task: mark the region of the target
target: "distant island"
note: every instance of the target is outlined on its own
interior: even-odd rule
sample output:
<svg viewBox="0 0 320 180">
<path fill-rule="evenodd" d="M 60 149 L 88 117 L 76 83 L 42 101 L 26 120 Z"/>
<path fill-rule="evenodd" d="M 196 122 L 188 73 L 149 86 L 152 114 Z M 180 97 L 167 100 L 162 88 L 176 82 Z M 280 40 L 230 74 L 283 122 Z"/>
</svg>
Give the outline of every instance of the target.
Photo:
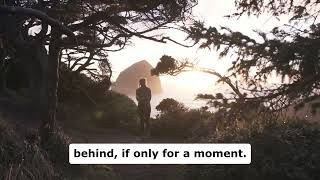
<svg viewBox="0 0 320 180">
<path fill-rule="evenodd" d="M 112 84 L 112 90 L 113 90 L 120 93 L 128 95 L 135 95 L 135 91 L 138 87 L 138 83 L 139 79 L 143 77 L 147 79 L 147 83 L 148 85 L 151 89 L 153 94 L 158 94 L 162 93 L 162 89 L 161 82 L 160 78 L 157 76 L 151 76 L 151 69 L 153 69 L 152 65 L 145 60 L 143 60 L 134 64 L 122 71 L 116 80 L 117 81 Z"/>
</svg>

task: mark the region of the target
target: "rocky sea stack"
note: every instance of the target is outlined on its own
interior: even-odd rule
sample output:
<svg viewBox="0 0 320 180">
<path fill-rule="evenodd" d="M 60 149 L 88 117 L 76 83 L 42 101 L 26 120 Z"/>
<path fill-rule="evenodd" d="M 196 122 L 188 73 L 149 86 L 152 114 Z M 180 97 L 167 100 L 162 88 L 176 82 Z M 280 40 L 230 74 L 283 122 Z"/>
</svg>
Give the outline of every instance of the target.
<svg viewBox="0 0 320 180">
<path fill-rule="evenodd" d="M 147 79 L 147 84 L 150 89 L 151 89 L 153 95 L 154 94 L 160 94 L 162 91 L 161 82 L 159 77 L 157 76 L 151 76 L 151 69 L 153 69 L 152 65 L 145 60 L 143 60 L 132 65 L 126 69 L 121 72 L 116 81 L 112 86 L 112 90 L 113 90 L 120 93 L 128 95 L 135 95 L 135 92 L 138 87 L 138 83 L 139 79 L 143 77 Z"/>
</svg>

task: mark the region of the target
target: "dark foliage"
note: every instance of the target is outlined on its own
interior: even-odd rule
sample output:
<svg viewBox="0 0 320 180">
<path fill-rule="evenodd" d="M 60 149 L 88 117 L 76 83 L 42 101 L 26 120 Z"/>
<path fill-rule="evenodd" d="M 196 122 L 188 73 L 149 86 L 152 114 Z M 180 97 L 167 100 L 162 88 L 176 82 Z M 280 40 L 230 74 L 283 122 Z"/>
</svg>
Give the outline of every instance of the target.
<svg viewBox="0 0 320 180">
<path fill-rule="evenodd" d="M 0 161 L 1 159 L 0 168 L 0 179 L 17 179 L 21 180 L 34 179 L 54 179 L 56 176 L 54 169 L 51 162 L 49 161 L 38 146 L 37 144 L 26 141 L 23 142 L 5 120 L 0 119 Z"/>
<path fill-rule="evenodd" d="M 276 17 L 283 15 L 290 15 L 290 21 L 295 21 L 304 20 L 302 21 L 311 20 L 313 21 L 317 20 L 317 16 L 319 12 L 316 9 L 320 2 L 316 0 L 304 0 L 300 1 L 290 0 L 285 1 L 279 0 L 235 0 L 235 5 L 238 12 L 234 13 L 233 16 L 240 16 L 245 14 L 258 16 L 264 13 L 269 13 Z"/>
<path fill-rule="evenodd" d="M 250 97 L 255 98 L 263 102 L 268 102 L 268 106 L 276 110 L 289 106 L 293 104 L 298 106 L 306 102 L 310 102 L 319 98 L 320 80 L 319 45 L 319 35 L 318 12 L 314 9 L 319 8 L 319 1 L 304 1 L 299 3 L 292 1 L 279 1 L 275 0 L 265 1 L 256 0 L 244 1 L 238 0 L 236 4 L 239 11 L 232 16 L 240 16 L 246 13 L 249 15 L 259 15 L 265 12 L 270 12 L 275 16 L 288 13 L 292 13 L 292 17 L 289 23 L 283 27 L 275 27 L 270 33 L 257 32 L 261 39 L 254 39 L 239 32 L 230 29 L 226 27 L 219 28 L 211 27 L 207 28 L 201 23 L 197 22 L 192 27 L 185 29 L 189 31 L 189 38 L 195 42 L 200 44 L 200 48 L 213 48 L 220 52 L 220 57 L 235 54 L 237 58 L 233 61 L 233 65 L 229 70 L 231 76 L 240 75 L 245 83 L 242 87 L 250 93 Z M 282 85 L 271 86 L 267 83 L 272 73 L 276 72 L 282 79 Z M 298 27 L 300 23 L 304 23 L 308 26 Z"/>
<path fill-rule="evenodd" d="M 163 99 L 156 108 L 160 113 L 152 122 L 151 134 L 154 136 L 167 137 L 182 138 L 186 138 L 191 137 L 193 132 L 201 123 L 203 117 L 205 116 L 203 112 L 199 110 L 189 110 L 182 104 L 171 98 Z"/>
<path fill-rule="evenodd" d="M 165 98 L 167 99 L 163 99 L 156 107 L 156 110 L 160 111 L 162 113 L 176 112 L 181 111 L 186 111 L 187 109 L 183 104 L 171 98 Z"/>
<path fill-rule="evenodd" d="M 69 69 L 63 64 L 60 67 L 60 77 L 58 93 L 59 97 L 59 102 L 69 104 L 80 104 L 87 107 L 90 106 L 96 106 L 97 101 L 99 101 L 99 98 L 103 97 L 109 89 L 111 84 L 110 79 L 107 77 L 103 79 L 93 79 L 84 74 L 74 72 Z"/>
<path fill-rule="evenodd" d="M 166 74 L 173 75 L 177 75 L 184 71 L 192 71 L 196 70 L 210 74 L 219 78 L 217 82 L 227 84 L 233 91 L 229 94 L 216 93 L 215 95 L 205 94 L 198 94 L 196 99 L 201 100 L 206 100 L 208 106 L 213 107 L 217 110 L 217 114 L 219 113 L 226 122 L 231 123 L 238 120 L 242 120 L 251 121 L 251 117 L 247 115 L 253 113 L 251 112 L 264 114 L 268 109 L 264 103 L 260 99 L 251 97 L 245 92 L 242 91 L 238 85 L 239 81 L 232 81 L 232 77 L 224 76 L 212 69 L 201 68 L 197 67 L 192 63 L 185 60 L 181 61 L 175 59 L 169 56 L 165 55 L 160 59 L 160 61 L 154 69 L 152 69 L 152 72 L 157 75 Z M 170 103 L 175 105 L 177 103 L 167 101 L 160 102 L 160 105 L 163 104 L 160 108 L 165 108 L 175 110 L 169 106 Z"/>
<path fill-rule="evenodd" d="M 6 82 L 8 75 L 17 76 L 8 73 L 8 64 L 14 64 L 10 61 L 19 61 L 27 72 L 23 78 L 28 83 L 26 96 L 34 100 L 39 107 L 39 111 L 42 117 L 42 127 L 45 131 L 53 131 L 55 126 L 57 103 L 57 95 L 59 79 L 59 63 L 64 62 L 65 66 L 74 77 L 67 77 L 66 72 L 63 81 L 67 81 L 60 90 L 61 96 L 66 97 L 73 87 L 66 87 L 68 81 L 84 79 L 89 77 L 95 81 L 94 85 L 102 87 L 100 83 L 107 85 L 112 75 L 111 65 L 107 58 L 109 52 L 121 50 L 129 43 L 132 37 L 137 37 L 163 43 L 168 41 L 177 42 L 161 33 L 156 36 L 149 34 L 159 29 L 164 30 L 174 28 L 178 22 L 188 20 L 191 16 L 191 10 L 197 4 L 197 0 L 170 1 L 166 0 L 156 1 L 90 1 L 69 0 L 65 1 L 52 1 L 6 0 L 0 2 L 0 60 L 2 65 L 0 69 L 0 88 L 5 96 L 13 95 L 17 92 L 9 93 Z M 76 90 L 81 92 L 76 94 L 91 97 L 85 94 L 84 86 Z M 85 73 L 86 77 L 79 73 Z M 95 89 L 100 87 L 91 87 Z"/>
<path fill-rule="evenodd" d="M 255 31 L 260 38 L 252 38 L 240 32 L 234 31 L 226 27 L 206 27 L 202 22 L 196 22 L 190 27 L 185 27 L 185 31 L 189 33 L 188 38 L 203 48 L 213 49 L 220 52 L 220 57 L 230 56 L 234 59 L 228 73 L 224 75 L 219 74 L 215 70 L 197 67 L 192 63 L 185 60 L 176 60 L 170 56 L 164 55 L 156 67 L 152 72 L 155 75 L 167 74 L 175 76 L 184 71 L 201 71 L 219 77 L 218 82 L 227 84 L 232 90 L 232 94 L 223 96 L 219 93 L 215 95 L 199 95 L 198 98 L 208 100 L 210 104 L 217 108 L 223 108 L 233 113 L 240 113 L 252 109 L 267 111 L 279 111 L 285 108 L 293 106 L 298 110 L 303 107 L 305 103 L 310 103 L 312 113 L 316 113 L 316 109 L 320 107 L 317 100 L 320 96 L 320 83 L 319 34 L 320 26 L 317 22 L 319 13 L 316 9 L 319 8 L 319 2 L 306 0 L 302 2 L 270 0 L 269 1 L 255 0 L 235 0 L 238 12 L 228 17 L 239 17 L 245 14 L 258 16 L 263 13 L 270 13 L 276 17 L 285 14 L 290 13 L 291 18 L 287 25 L 276 27 L 270 32 L 263 32 Z M 282 83 L 276 84 L 270 84 L 270 79 L 273 74 L 277 74 Z M 305 26 L 297 26 L 304 22 Z"/>
<path fill-rule="evenodd" d="M 138 117 L 137 112 L 137 106 L 133 100 L 126 96 L 112 91 L 108 91 L 101 95 L 97 95 L 93 94 L 91 98 L 95 100 L 93 101 L 88 100 L 87 97 L 82 96 L 78 101 L 60 104 L 58 115 L 60 121 L 65 127 L 85 131 L 92 131 L 96 130 L 100 131 L 106 128 L 123 128 L 130 131 L 135 131 L 137 128 Z M 88 89 L 89 94 L 91 89 Z"/>
<path fill-rule="evenodd" d="M 220 132 L 220 136 L 213 136 L 209 141 L 207 138 L 207 142 L 240 143 L 247 142 L 251 144 L 252 148 L 252 163 L 249 165 L 218 165 L 196 166 L 192 166 L 190 171 L 186 175 L 186 179 L 205 180 L 213 179 L 220 180 L 229 180 L 238 179 L 242 180 L 259 179 L 265 180 L 269 179 L 306 180 L 308 179 L 315 180 L 320 178 L 318 173 L 320 166 L 318 159 L 320 158 L 319 147 L 320 144 L 319 139 L 320 133 L 318 124 L 310 124 L 300 121 L 283 124 L 278 122 L 267 125 L 265 125 L 262 131 L 252 128 L 245 130 L 230 130 L 230 129 Z"/>
<path fill-rule="evenodd" d="M 137 109 L 135 102 L 128 97 L 124 95 L 114 92 L 111 91 L 106 94 L 104 98 L 102 98 L 98 107 L 94 112 L 94 116 L 93 117 L 94 121 L 93 123 L 98 127 L 117 127 L 126 128 L 127 130 L 131 130 L 136 129 L 138 120 Z"/>
</svg>

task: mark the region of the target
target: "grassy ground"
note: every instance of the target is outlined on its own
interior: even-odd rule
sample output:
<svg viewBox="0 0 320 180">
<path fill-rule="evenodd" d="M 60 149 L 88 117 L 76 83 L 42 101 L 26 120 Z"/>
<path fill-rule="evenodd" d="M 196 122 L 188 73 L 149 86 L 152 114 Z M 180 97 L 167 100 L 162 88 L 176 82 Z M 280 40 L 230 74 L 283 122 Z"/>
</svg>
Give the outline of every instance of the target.
<svg viewBox="0 0 320 180">
<path fill-rule="evenodd" d="M 25 134 L 20 134 L 10 122 L 0 117 L 0 179 L 7 180 L 41 180 L 45 179 L 52 180 L 68 179 L 73 180 L 87 180 L 91 179 L 102 180 L 108 179 L 112 180 L 116 180 L 120 179 L 109 166 L 84 166 L 70 165 L 68 159 L 68 144 L 71 142 L 68 136 L 61 131 L 55 132 L 49 140 L 44 144 L 40 144 L 39 138 L 36 131 L 31 130 Z"/>
<path fill-rule="evenodd" d="M 115 180 L 147 180 L 151 179 L 156 180 L 192 180 L 202 179 L 228 180 L 241 179 L 245 180 L 266 179 L 319 180 L 320 165 L 318 159 L 320 159 L 320 127 L 318 123 L 309 123 L 303 120 L 275 119 L 266 121 L 260 116 L 252 116 L 253 122 L 244 123 L 240 126 L 226 126 L 225 119 L 219 118 L 213 114 L 196 110 L 184 110 L 180 112 L 171 112 L 154 119 L 150 137 L 144 139 L 137 134 L 138 129 L 135 104 L 125 96 L 112 94 L 100 102 L 100 106 L 89 108 L 78 106 L 62 106 L 63 113 L 59 122 L 62 128 L 57 130 L 46 143 L 40 144 L 39 137 L 36 130 L 38 125 L 29 120 L 25 122 L 23 117 L 9 120 L 9 116 L 0 117 L 0 179 L 9 180 L 45 179 L 98 180 L 102 179 Z M 235 165 L 221 166 L 152 165 L 134 165 L 86 166 L 69 165 L 68 160 L 68 144 L 73 142 L 82 143 L 156 143 L 187 142 L 252 143 L 252 165 L 240 166 Z"/>
</svg>

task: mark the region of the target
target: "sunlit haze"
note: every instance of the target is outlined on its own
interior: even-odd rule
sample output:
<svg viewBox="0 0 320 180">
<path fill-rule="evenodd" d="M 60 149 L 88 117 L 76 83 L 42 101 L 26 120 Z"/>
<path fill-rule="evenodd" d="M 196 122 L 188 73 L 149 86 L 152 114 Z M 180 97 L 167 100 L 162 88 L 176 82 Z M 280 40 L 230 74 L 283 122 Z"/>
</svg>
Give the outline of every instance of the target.
<svg viewBox="0 0 320 180">
<path fill-rule="evenodd" d="M 112 78 L 114 80 L 116 79 L 120 72 L 134 63 L 143 60 L 147 60 L 151 65 L 155 66 L 163 54 L 168 55 L 177 59 L 182 58 L 186 58 L 197 61 L 199 66 L 204 66 L 207 68 L 211 68 L 220 73 L 224 74 L 230 66 L 233 57 L 220 59 L 218 57 L 217 52 L 207 49 L 200 49 L 196 46 L 192 48 L 186 48 L 170 42 L 166 44 L 157 43 L 149 40 L 133 38 L 131 45 L 126 47 L 124 50 L 118 52 L 110 53 L 109 58 L 112 64 L 114 74 Z M 253 17 L 243 17 L 239 19 L 229 19 L 224 16 L 235 12 L 233 1 L 226 2 L 225 0 L 199 0 L 199 3 L 194 10 L 194 14 L 197 18 L 206 22 L 206 26 L 216 26 L 214 27 L 226 26 L 235 31 L 239 31 L 256 38 L 256 34 L 252 30 L 257 30 L 266 31 L 271 30 L 274 26 L 286 23 L 287 18 L 283 16 L 280 20 L 268 15 L 260 16 L 259 18 Z M 187 72 L 179 75 L 175 77 L 171 76 L 162 76 L 161 79 L 163 88 L 167 92 L 177 91 L 182 92 L 188 96 L 194 97 L 197 93 L 201 92 L 212 93 L 221 90 L 222 86 L 217 86 L 215 82 L 217 79 L 213 76 L 198 72 Z M 172 30 L 169 33 L 172 38 L 180 42 L 187 44 L 189 42 L 184 42 L 185 36 L 182 32 Z"/>
</svg>

